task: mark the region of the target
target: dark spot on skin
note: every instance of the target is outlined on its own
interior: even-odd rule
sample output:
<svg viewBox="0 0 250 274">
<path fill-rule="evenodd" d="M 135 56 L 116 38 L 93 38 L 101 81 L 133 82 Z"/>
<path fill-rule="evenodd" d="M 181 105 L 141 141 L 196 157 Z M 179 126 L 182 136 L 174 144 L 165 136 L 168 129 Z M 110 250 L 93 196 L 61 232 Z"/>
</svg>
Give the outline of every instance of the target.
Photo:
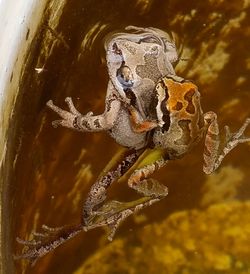
<svg viewBox="0 0 250 274">
<path fill-rule="evenodd" d="M 190 114 L 194 114 L 195 112 L 195 107 L 194 107 L 192 99 L 194 94 L 195 94 L 195 90 L 194 89 L 191 89 L 184 95 L 184 99 L 188 102 L 188 106 L 186 107 L 186 111 Z"/>
<path fill-rule="evenodd" d="M 107 111 L 108 113 L 111 109 L 111 105 L 113 101 L 117 100 L 117 98 L 110 98 L 107 102 Z"/>
<path fill-rule="evenodd" d="M 114 43 L 112 47 L 113 50 L 115 54 L 120 55 L 122 56 L 122 52 L 118 47 L 116 43 Z"/>
<path fill-rule="evenodd" d="M 73 124 L 74 128 L 78 128 L 77 121 L 77 117 L 75 117 L 73 121 Z"/>
<path fill-rule="evenodd" d="M 183 108 L 183 104 L 182 103 L 178 101 L 174 107 L 173 106 L 173 110 L 178 111 L 179 111 Z"/>
<path fill-rule="evenodd" d="M 80 130 L 81 128 L 79 125 L 79 120 L 78 122 L 79 117 L 75 117 L 73 121 L 73 125 L 75 129 Z"/>
<path fill-rule="evenodd" d="M 130 156 L 133 156 L 131 157 L 126 157 L 126 159 L 121 162 L 118 166 L 117 170 L 119 171 L 119 177 L 120 177 L 126 173 L 127 171 L 133 164 L 137 158 L 137 155 L 135 154 Z"/>
<path fill-rule="evenodd" d="M 125 174 L 125 173 L 128 169 L 130 165 L 130 162 L 126 160 L 122 162 L 120 166 L 120 173 L 121 175 Z"/>
<path fill-rule="evenodd" d="M 96 128 L 101 128 L 101 127 L 100 123 L 98 119 L 96 119 L 95 121 L 94 119 L 94 124 Z"/>
<path fill-rule="evenodd" d="M 113 180 L 113 178 L 112 174 L 107 174 L 107 175 L 103 177 L 102 184 L 103 182 L 102 186 L 106 189 L 109 187 Z"/>
<path fill-rule="evenodd" d="M 191 139 L 191 134 L 190 130 L 189 125 L 191 121 L 184 119 L 186 120 L 182 120 L 178 121 L 178 124 L 181 129 L 182 129 L 182 134 L 181 138 L 175 141 L 175 144 L 180 145 L 188 145 L 190 143 Z"/>
<path fill-rule="evenodd" d="M 25 37 L 26 41 L 27 41 L 29 37 L 30 31 L 29 27 L 26 33 L 26 39 Z"/>
<path fill-rule="evenodd" d="M 184 97 L 184 99 L 188 101 L 188 102 L 192 102 L 192 98 L 195 93 L 195 90 L 193 89 L 189 89 L 191 90 L 187 91 Z"/>
<path fill-rule="evenodd" d="M 84 120 L 80 120 L 82 121 L 80 122 L 82 126 L 89 130 L 91 130 L 91 126 L 89 125 L 88 121 L 87 121 L 83 119 Z"/>
</svg>

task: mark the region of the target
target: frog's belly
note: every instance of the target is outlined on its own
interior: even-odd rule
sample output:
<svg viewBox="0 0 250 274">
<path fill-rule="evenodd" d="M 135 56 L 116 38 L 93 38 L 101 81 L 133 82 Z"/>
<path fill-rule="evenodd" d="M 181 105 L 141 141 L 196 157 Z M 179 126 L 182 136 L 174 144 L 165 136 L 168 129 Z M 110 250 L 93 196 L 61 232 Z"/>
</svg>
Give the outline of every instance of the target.
<svg viewBox="0 0 250 274">
<path fill-rule="evenodd" d="M 148 133 L 135 133 L 132 129 L 130 123 L 129 115 L 125 109 L 121 109 L 119 112 L 117 121 L 116 122 L 109 132 L 110 136 L 112 136 L 116 141 L 116 142 L 125 147 L 139 149 L 145 146 L 146 146 L 146 138 L 147 140 L 146 134 Z"/>
</svg>

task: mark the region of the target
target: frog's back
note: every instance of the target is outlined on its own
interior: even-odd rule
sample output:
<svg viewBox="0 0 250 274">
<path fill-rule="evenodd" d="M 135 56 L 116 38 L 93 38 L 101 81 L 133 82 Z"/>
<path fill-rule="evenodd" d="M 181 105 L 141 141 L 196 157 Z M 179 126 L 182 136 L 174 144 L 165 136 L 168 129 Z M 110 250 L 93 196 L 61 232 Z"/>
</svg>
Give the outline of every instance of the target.
<svg viewBox="0 0 250 274">
<path fill-rule="evenodd" d="M 158 98 L 158 102 L 156 110 L 160 126 L 155 132 L 154 137 L 154 142 L 156 146 L 164 147 L 173 153 L 173 157 L 178 157 L 185 153 L 187 153 L 193 145 L 199 141 L 202 136 L 204 126 L 202 110 L 200 104 L 200 94 L 196 85 L 191 82 L 175 76 L 163 77 L 156 86 L 156 93 Z"/>
</svg>

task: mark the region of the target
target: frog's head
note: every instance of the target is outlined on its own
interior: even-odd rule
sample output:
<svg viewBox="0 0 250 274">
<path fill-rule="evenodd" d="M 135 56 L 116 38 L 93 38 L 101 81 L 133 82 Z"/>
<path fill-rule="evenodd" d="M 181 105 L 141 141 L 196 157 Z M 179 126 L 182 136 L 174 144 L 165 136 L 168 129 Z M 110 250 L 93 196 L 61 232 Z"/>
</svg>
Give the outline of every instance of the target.
<svg viewBox="0 0 250 274">
<path fill-rule="evenodd" d="M 174 70 L 172 65 L 178 58 L 178 57 L 175 45 L 170 36 L 165 32 L 155 28 L 142 28 L 130 26 L 125 29 L 127 32 L 112 33 L 107 36 L 105 42 L 106 56 L 109 75 L 112 82 L 116 89 L 122 93 L 124 89 L 129 88 L 137 87 L 142 85 L 144 80 L 149 82 L 151 81 L 154 87 L 159 78 L 168 74 L 174 74 Z"/>
</svg>

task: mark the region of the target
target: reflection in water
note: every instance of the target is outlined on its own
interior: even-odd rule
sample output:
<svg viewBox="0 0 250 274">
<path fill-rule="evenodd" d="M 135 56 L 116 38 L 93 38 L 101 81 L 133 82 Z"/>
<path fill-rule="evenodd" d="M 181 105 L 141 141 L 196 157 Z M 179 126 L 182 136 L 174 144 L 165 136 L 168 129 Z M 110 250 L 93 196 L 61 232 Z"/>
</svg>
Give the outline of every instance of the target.
<svg viewBox="0 0 250 274">
<path fill-rule="evenodd" d="M 45 106 L 47 100 L 52 99 L 59 105 L 64 106 L 64 97 L 71 96 L 81 112 L 86 113 L 94 108 L 95 113 L 103 113 L 108 76 L 104 58 L 103 39 L 111 31 L 119 30 L 128 25 L 151 26 L 176 33 L 183 45 L 182 58 L 176 68 L 178 74 L 195 82 L 202 94 L 202 102 L 204 110 L 214 110 L 218 115 L 220 125 L 228 124 L 236 130 L 249 115 L 249 77 L 250 63 L 248 55 L 250 43 L 248 27 L 249 23 L 249 4 L 245 1 L 237 1 L 237 5 L 226 1 L 173 1 L 153 0 L 132 2 L 124 1 L 80 1 L 72 0 L 65 6 L 55 31 L 63 37 L 69 47 L 65 47 L 48 29 L 44 29 L 35 49 L 33 58 L 21 85 L 22 94 L 19 99 L 22 106 L 19 112 L 19 116 L 22 132 L 18 137 L 22 144 L 16 163 L 16 170 L 12 180 L 13 188 L 11 198 L 14 202 L 13 221 L 13 243 L 16 254 L 17 247 L 14 239 L 17 235 L 27 239 L 32 230 L 38 230 L 43 223 L 52 226 L 59 226 L 76 222 L 81 219 L 83 201 L 89 188 L 103 168 L 120 147 L 104 133 L 82 134 L 62 128 L 54 130 L 50 122 L 56 118 Z M 205 222 L 209 218 L 210 227 L 217 222 L 222 226 L 228 227 L 226 212 L 235 212 L 246 215 L 243 210 L 247 205 L 239 202 L 250 198 L 249 175 L 249 145 L 240 146 L 226 158 L 220 171 L 210 179 L 202 173 L 202 145 L 183 159 L 171 163 L 155 176 L 170 189 L 170 194 L 165 200 L 145 211 L 143 221 L 132 218 L 122 225 L 114 241 L 114 247 L 119 244 L 126 250 L 133 248 L 137 260 L 133 266 L 143 263 L 145 257 L 151 256 L 146 250 L 165 250 L 164 254 L 173 254 L 173 246 L 168 243 L 175 234 L 166 238 L 166 245 L 146 241 L 149 237 L 163 233 L 175 233 L 185 240 L 182 226 L 173 225 L 174 229 L 167 228 L 176 217 L 176 212 L 181 210 L 183 215 L 188 216 L 187 222 L 196 217 Z M 27 268 L 26 273 L 74 273 L 89 256 L 92 264 L 103 263 L 96 254 L 107 256 L 105 249 L 108 244 L 102 231 L 97 230 L 83 234 L 38 262 L 34 268 Z M 249 241 L 249 234 L 245 234 L 246 241 L 237 241 L 237 233 L 230 232 L 230 242 L 227 237 L 221 237 L 220 250 L 238 248 L 230 256 L 222 258 L 229 266 L 226 270 L 215 268 L 218 273 L 236 273 L 236 268 L 239 274 L 247 269 L 250 254 L 246 245 Z M 208 193 L 213 193 L 213 179 L 215 188 L 221 185 L 226 189 L 228 184 L 234 195 L 229 197 L 240 201 L 208 208 L 213 203 L 222 203 L 228 199 L 228 192 L 215 199 L 208 199 Z M 126 184 L 116 184 L 109 195 L 120 200 L 132 200 L 137 195 L 127 189 Z M 197 273 L 206 273 L 202 269 L 207 257 L 198 249 L 190 249 L 190 256 L 196 256 L 194 262 Z M 122 273 L 123 253 L 117 253 L 112 258 L 114 272 Z M 174 261 L 177 266 L 181 260 L 185 243 L 176 247 Z M 198 238 L 201 243 L 219 239 L 215 238 L 208 239 L 205 234 L 196 234 L 193 239 Z M 27 267 L 23 262 L 17 262 L 18 272 Z M 221 258 L 211 247 L 210 258 Z M 160 252 L 158 256 L 152 257 L 151 265 L 155 265 L 160 257 Z M 39 75 L 33 67 L 45 67 Z M 170 265 L 169 257 L 165 257 L 164 264 Z M 215 271 L 212 267 L 217 264 L 212 264 L 207 273 Z M 153 224 L 144 231 L 143 226 Z M 186 246 L 193 246 L 187 239 Z M 180 224 L 185 224 L 184 216 Z M 166 219 L 167 226 L 162 225 Z"/>
</svg>

